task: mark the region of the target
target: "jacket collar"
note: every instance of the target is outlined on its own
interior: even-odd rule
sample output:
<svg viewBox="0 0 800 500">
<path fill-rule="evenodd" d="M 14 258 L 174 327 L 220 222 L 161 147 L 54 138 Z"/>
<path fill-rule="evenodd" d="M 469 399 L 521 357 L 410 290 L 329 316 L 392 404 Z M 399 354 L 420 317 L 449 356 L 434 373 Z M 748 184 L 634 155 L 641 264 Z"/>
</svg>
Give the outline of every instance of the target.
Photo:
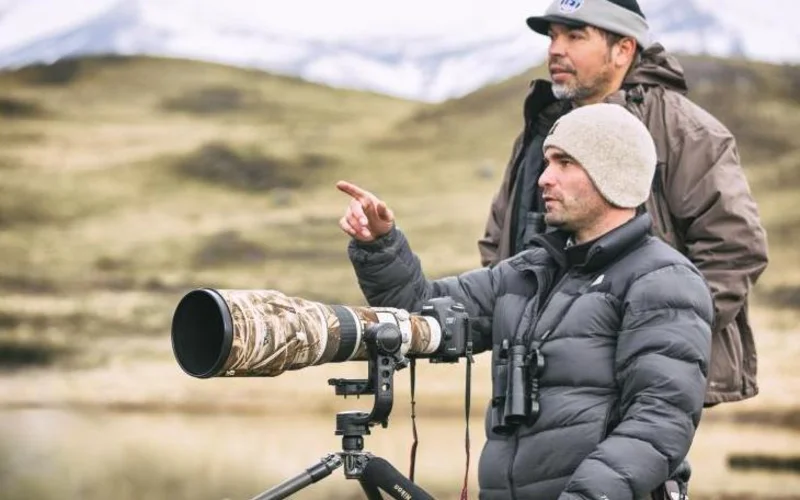
<svg viewBox="0 0 800 500">
<path fill-rule="evenodd" d="M 542 79 L 535 79 L 530 84 L 530 89 L 525 101 L 523 109 L 525 123 L 530 124 L 534 123 L 534 120 L 541 117 L 542 113 L 553 114 L 553 118 L 556 118 L 567 111 L 570 103 L 563 101 L 559 101 L 552 92 L 552 82 Z"/>
<path fill-rule="evenodd" d="M 600 237 L 592 244 L 587 253 L 586 260 L 579 268 L 584 272 L 594 272 L 604 268 L 641 243 L 650 235 L 652 222 L 649 214 L 643 213 Z M 540 234 L 533 238 L 532 245 L 543 248 L 554 259 L 557 264 L 563 268 L 569 267 L 564 249 L 570 234 L 563 231 L 555 231 L 548 233 Z"/>
</svg>

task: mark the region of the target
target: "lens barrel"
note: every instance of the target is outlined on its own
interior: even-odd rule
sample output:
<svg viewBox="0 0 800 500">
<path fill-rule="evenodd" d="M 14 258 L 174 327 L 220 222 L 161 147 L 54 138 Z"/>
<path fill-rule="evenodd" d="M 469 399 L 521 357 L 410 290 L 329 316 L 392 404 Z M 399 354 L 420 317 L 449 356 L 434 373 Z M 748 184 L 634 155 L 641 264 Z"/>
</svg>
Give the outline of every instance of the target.
<svg viewBox="0 0 800 500">
<path fill-rule="evenodd" d="M 402 353 L 423 356 L 436 352 L 443 339 L 440 324 L 431 317 L 410 314 L 402 309 L 330 305 L 296 297 L 289 297 L 275 290 L 239 290 L 197 289 L 189 292 L 180 300 L 174 312 L 171 332 L 173 352 L 179 365 L 189 375 L 200 378 L 223 376 L 276 376 L 287 370 L 295 370 L 314 365 L 367 359 L 362 336 L 366 326 L 378 323 L 392 323 L 399 327 L 403 335 Z"/>
</svg>

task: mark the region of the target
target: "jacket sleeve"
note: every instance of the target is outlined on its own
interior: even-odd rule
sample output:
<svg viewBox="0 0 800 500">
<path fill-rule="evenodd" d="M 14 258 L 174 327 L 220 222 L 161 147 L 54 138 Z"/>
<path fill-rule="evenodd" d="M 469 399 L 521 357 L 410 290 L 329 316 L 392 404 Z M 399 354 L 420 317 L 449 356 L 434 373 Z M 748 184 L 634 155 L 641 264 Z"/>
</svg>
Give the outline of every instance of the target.
<svg viewBox="0 0 800 500">
<path fill-rule="evenodd" d="M 701 415 L 706 387 L 711 342 L 712 300 L 705 281 L 696 271 L 685 265 L 672 265 L 649 273 L 637 279 L 631 286 L 622 307 L 623 315 L 615 359 L 615 376 L 621 392 L 618 423 L 598 446 L 576 469 L 560 499 L 599 499 L 632 500 L 644 497 L 668 479 L 688 453 Z"/>
<path fill-rule="evenodd" d="M 666 194 L 669 207 L 680 231 L 689 258 L 700 270 L 708 282 L 713 295 L 715 307 L 715 331 L 720 331 L 733 321 L 745 303 L 753 286 L 768 264 L 766 235 L 739 158 L 735 140 L 729 131 L 715 119 L 698 108 L 690 114 L 677 105 L 674 113 L 682 113 L 676 120 L 679 125 L 670 138 L 672 158 L 667 176 Z"/>
<path fill-rule="evenodd" d="M 499 247 L 501 239 L 509 232 L 509 228 L 504 228 L 506 213 L 510 206 L 511 178 L 514 167 L 513 163 L 518 151 L 522 144 L 523 134 L 520 134 L 514 142 L 511 157 L 505 170 L 502 182 L 500 187 L 493 197 L 483 236 L 478 242 L 481 266 L 491 266 L 496 264 L 504 257 L 500 255 Z"/>
<path fill-rule="evenodd" d="M 470 317 L 492 317 L 496 298 L 500 292 L 499 287 L 506 269 L 506 265 L 493 268 L 479 268 L 454 277 L 448 277 L 431 281 L 425 279 L 418 257 L 412 252 L 405 235 L 395 227 L 390 233 L 372 243 L 366 244 L 351 239 L 348 250 L 360 287 L 369 305 L 374 306 L 399 308 L 416 313 L 427 299 L 448 296 L 464 305 Z"/>
</svg>

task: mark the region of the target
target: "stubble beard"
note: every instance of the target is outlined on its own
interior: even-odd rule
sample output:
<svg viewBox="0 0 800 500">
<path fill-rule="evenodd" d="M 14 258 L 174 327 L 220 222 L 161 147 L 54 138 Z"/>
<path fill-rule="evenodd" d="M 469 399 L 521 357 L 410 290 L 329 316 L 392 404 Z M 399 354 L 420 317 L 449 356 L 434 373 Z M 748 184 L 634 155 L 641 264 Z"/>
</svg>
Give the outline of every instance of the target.
<svg viewBox="0 0 800 500">
<path fill-rule="evenodd" d="M 569 200 L 561 200 L 559 210 L 544 213 L 544 220 L 547 226 L 571 233 L 575 233 L 596 224 L 600 214 L 603 210 L 603 205 L 589 200 L 589 194 L 585 193 L 575 199 Z"/>
<path fill-rule="evenodd" d="M 578 80 L 577 74 L 573 73 L 574 80 L 572 84 L 552 83 L 552 92 L 557 99 L 573 102 L 583 102 L 606 92 L 610 86 L 613 78 L 611 66 L 607 65 L 590 81 L 584 84 Z"/>
<path fill-rule="evenodd" d="M 558 228 L 562 228 L 565 224 L 564 218 L 559 216 L 553 213 L 546 212 L 544 216 L 544 220 L 547 225 L 551 227 Z"/>
<path fill-rule="evenodd" d="M 566 84 L 552 84 L 552 91 L 555 97 L 560 100 L 565 100 L 573 102 L 582 101 L 594 95 L 594 89 L 580 86 L 570 86 Z"/>
</svg>

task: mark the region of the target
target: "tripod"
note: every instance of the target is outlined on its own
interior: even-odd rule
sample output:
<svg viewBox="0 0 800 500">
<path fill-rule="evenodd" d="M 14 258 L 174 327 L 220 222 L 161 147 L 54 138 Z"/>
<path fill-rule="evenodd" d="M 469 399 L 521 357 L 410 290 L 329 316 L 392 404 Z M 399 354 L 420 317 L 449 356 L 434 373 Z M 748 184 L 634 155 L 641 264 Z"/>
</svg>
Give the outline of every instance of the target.
<svg viewBox="0 0 800 500">
<path fill-rule="evenodd" d="M 370 427 L 379 424 L 386 429 L 393 402 L 393 373 L 407 365 L 408 361 L 400 352 L 402 339 L 400 329 L 393 324 L 381 323 L 366 328 L 363 339 L 368 353 L 368 380 L 331 379 L 327 382 L 335 387 L 336 396 L 375 394 L 374 404 L 371 413 L 351 411 L 337 413 L 335 435 L 342 435 L 342 451 L 329 454 L 304 471 L 263 492 L 250 500 L 278 500 L 283 499 L 328 476 L 336 469 L 344 465 L 344 478 L 358 481 L 368 500 L 382 500 L 381 491 L 398 500 L 433 500 L 432 496 L 403 475 L 386 460 L 364 451 L 364 436 L 370 434 Z"/>
</svg>

